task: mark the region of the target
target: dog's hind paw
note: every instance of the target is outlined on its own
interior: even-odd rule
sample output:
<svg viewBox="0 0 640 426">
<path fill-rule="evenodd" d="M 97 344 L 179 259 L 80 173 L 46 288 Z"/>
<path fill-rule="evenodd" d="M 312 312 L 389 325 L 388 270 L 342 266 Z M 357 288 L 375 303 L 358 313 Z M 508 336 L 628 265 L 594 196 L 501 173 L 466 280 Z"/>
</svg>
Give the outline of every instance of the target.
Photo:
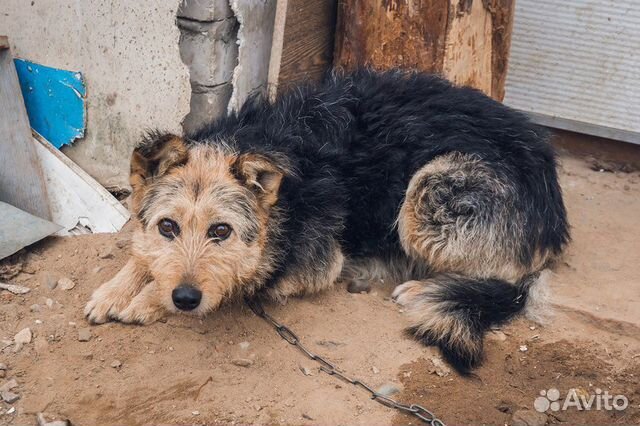
<svg viewBox="0 0 640 426">
<path fill-rule="evenodd" d="M 403 306 L 407 306 L 411 304 L 424 290 L 424 283 L 420 281 L 411 280 L 397 286 L 394 290 L 391 297 L 393 301 Z"/>
</svg>

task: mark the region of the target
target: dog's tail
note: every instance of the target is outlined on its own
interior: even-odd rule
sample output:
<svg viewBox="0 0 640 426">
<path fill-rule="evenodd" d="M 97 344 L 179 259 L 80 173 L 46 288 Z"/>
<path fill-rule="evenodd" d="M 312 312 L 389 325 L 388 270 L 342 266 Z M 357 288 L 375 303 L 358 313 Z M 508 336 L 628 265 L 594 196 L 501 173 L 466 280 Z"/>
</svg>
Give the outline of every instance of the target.
<svg viewBox="0 0 640 426">
<path fill-rule="evenodd" d="M 515 284 L 496 279 L 476 279 L 454 274 L 439 274 L 422 283 L 418 290 L 414 289 L 409 296 L 399 295 L 400 302 L 406 305 L 408 312 L 415 324 L 409 329 L 417 338 L 426 344 L 438 346 L 447 360 L 461 373 L 468 373 L 470 369 L 479 365 L 483 359 L 483 337 L 487 330 L 512 318 L 523 311 L 528 299 L 529 290 L 540 274 L 536 273 L 525 277 Z"/>
</svg>

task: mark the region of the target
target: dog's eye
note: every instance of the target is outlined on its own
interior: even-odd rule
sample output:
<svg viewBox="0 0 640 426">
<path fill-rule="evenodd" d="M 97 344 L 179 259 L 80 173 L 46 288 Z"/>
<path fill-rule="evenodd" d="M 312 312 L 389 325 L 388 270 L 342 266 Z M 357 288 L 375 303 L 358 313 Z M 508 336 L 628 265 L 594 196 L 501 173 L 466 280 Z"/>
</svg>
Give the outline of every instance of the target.
<svg viewBox="0 0 640 426">
<path fill-rule="evenodd" d="M 177 223 L 170 219 L 164 218 L 158 223 L 158 227 L 160 234 L 167 238 L 172 239 L 176 237 L 180 233 L 180 229 Z"/>
<path fill-rule="evenodd" d="M 230 225 L 224 224 L 215 224 L 210 227 L 208 231 L 208 236 L 216 241 L 221 241 L 226 239 L 231 235 L 232 229 Z"/>
</svg>

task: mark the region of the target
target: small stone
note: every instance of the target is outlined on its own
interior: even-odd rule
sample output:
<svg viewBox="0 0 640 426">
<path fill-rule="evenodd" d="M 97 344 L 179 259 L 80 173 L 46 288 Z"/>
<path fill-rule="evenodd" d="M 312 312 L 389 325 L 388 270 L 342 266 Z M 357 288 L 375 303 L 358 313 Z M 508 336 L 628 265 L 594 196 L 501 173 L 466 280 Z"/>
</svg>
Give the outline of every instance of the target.
<svg viewBox="0 0 640 426">
<path fill-rule="evenodd" d="M 6 412 L 6 414 L 12 414 L 16 411 L 15 407 L 13 407 L 9 408 Z"/>
<path fill-rule="evenodd" d="M 6 365 L 7 364 L 1 363 L 0 364 L 0 370 L 4 371 L 8 369 Z"/>
<path fill-rule="evenodd" d="M 92 269 L 92 273 L 95 274 L 99 273 L 103 268 L 102 266 L 98 266 Z"/>
<path fill-rule="evenodd" d="M 0 387 L 0 392 L 4 392 L 9 391 L 14 388 L 18 386 L 18 384 L 16 380 L 14 379 L 12 379 L 8 381 L 1 386 Z"/>
<path fill-rule="evenodd" d="M 121 368 L 122 364 L 122 362 L 118 360 L 115 360 L 109 365 L 113 368 L 117 369 Z"/>
<path fill-rule="evenodd" d="M 314 375 L 313 371 L 306 366 L 302 365 L 300 365 L 299 368 L 302 373 L 306 376 L 312 376 Z"/>
<path fill-rule="evenodd" d="M 37 422 L 37 426 L 71 426 L 71 424 L 69 420 L 58 420 L 47 422 L 46 418 L 44 417 L 43 413 L 38 413 L 36 418 Z"/>
<path fill-rule="evenodd" d="M 305 413 L 303 413 L 302 416 L 304 419 L 314 421 L 312 420 L 316 420 L 313 417 Z"/>
<path fill-rule="evenodd" d="M 196 410 L 194 410 L 193 412 L 192 410 L 192 415 L 195 416 L 199 416 L 200 414 L 200 412 Z"/>
<path fill-rule="evenodd" d="M 535 411 L 527 410 L 519 410 L 513 413 L 510 424 L 513 426 L 544 426 L 547 422 L 547 416 L 543 413 Z"/>
<path fill-rule="evenodd" d="M 35 323 L 35 324 L 39 325 L 43 324 L 43 321 L 38 319 L 34 321 Z"/>
<path fill-rule="evenodd" d="M 36 313 L 41 311 L 41 306 L 38 304 L 34 304 L 30 306 L 30 311 Z"/>
<path fill-rule="evenodd" d="M 0 378 L 5 378 L 6 376 L 6 371 L 4 370 L 0 370 Z"/>
<path fill-rule="evenodd" d="M 250 344 L 249 342 L 245 341 L 241 342 L 240 341 L 239 345 L 242 350 L 245 350 L 249 348 Z"/>
<path fill-rule="evenodd" d="M 242 358 L 238 358 L 231 361 L 233 365 L 239 366 L 242 367 L 248 367 L 252 365 L 253 365 L 254 361 L 250 359 Z"/>
<path fill-rule="evenodd" d="M 380 371 L 377 367 L 373 366 L 372 369 L 373 374 L 379 374 L 380 372 Z"/>
<path fill-rule="evenodd" d="M 534 330 L 537 328 L 534 326 L 530 326 L 529 328 L 530 330 Z"/>
<path fill-rule="evenodd" d="M 528 350 L 528 349 L 527 345 L 522 345 L 519 347 L 519 351 L 523 352 L 527 352 Z"/>
<path fill-rule="evenodd" d="M 429 359 L 433 365 L 433 369 L 429 372 L 437 374 L 440 377 L 444 377 L 450 374 L 451 373 L 451 369 L 449 367 L 441 358 L 437 357 L 433 357 Z"/>
<path fill-rule="evenodd" d="M 316 344 L 324 347 L 330 349 L 334 349 L 338 347 L 346 345 L 345 344 L 345 343 L 337 341 L 327 340 L 320 340 L 315 342 Z"/>
<path fill-rule="evenodd" d="M 32 339 L 32 333 L 30 329 L 31 328 L 26 328 L 18 332 L 14 337 L 14 341 L 15 345 L 14 352 L 18 352 L 23 346 L 24 345 L 30 343 Z"/>
<path fill-rule="evenodd" d="M 4 283 L 0 283 L 0 290 L 6 290 L 12 293 L 17 295 L 21 294 L 25 294 L 29 292 L 30 288 L 18 285 Z"/>
<path fill-rule="evenodd" d="M 2 391 L 0 394 L 1 399 L 7 403 L 11 404 L 18 400 L 20 397 L 19 395 L 14 393 L 10 391 Z"/>
<path fill-rule="evenodd" d="M 58 287 L 63 290 L 70 290 L 74 288 L 76 284 L 75 283 L 75 282 L 70 279 L 66 277 L 64 277 L 58 280 Z"/>
<path fill-rule="evenodd" d="M 513 410 L 510 403 L 506 401 L 501 401 L 496 407 L 497 410 L 504 413 L 510 414 L 514 411 Z"/>
<path fill-rule="evenodd" d="M 503 342 L 507 340 L 507 337 L 504 332 L 503 332 L 499 330 L 492 330 L 487 336 L 488 339 L 494 341 Z"/>
<path fill-rule="evenodd" d="M 48 273 L 41 277 L 40 281 L 42 285 L 47 287 L 48 289 L 53 290 L 57 287 L 58 283 L 58 281 L 54 275 Z"/>
<path fill-rule="evenodd" d="M 386 383 L 388 384 L 383 384 L 376 392 L 380 394 L 388 397 L 400 392 L 401 390 L 397 385 L 390 383 Z"/>
<path fill-rule="evenodd" d="M 47 298 L 45 303 L 48 308 L 52 309 L 54 305 L 54 301 L 52 300 L 53 299 Z"/>
<path fill-rule="evenodd" d="M 104 259 L 110 259 L 114 257 L 112 251 L 113 250 L 109 247 L 104 249 L 98 254 L 99 258 Z"/>
<path fill-rule="evenodd" d="M 357 293 L 355 294 L 364 293 L 362 292 L 367 293 L 372 290 L 371 289 L 371 285 L 369 282 L 362 280 L 352 280 L 347 286 L 347 291 L 350 293 Z"/>
<path fill-rule="evenodd" d="M 93 354 L 91 353 L 84 353 L 82 356 L 83 359 L 88 360 L 92 360 L 93 358 Z"/>
<path fill-rule="evenodd" d="M 69 326 L 75 327 L 77 325 L 76 322 L 70 321 L 68 323 Z"/>
<path fill-rule="evenodd" d="M 71 426 L 71 423 L 67 420 L 57 420 L 55 421 L 49 422 L 44 426 Z"/>
<path fill-rule="evenodd" d="M 129 243 L 130 242 L 126 239 L 121 239 L 116 242 L 116 246 L 118 249 L 122 249 L 126 247 Z"/>
<path fill-rule="evenodd" d="M 82 328 L 78 330 L 78 341 L 83 342 L 88 342 L 92 337 L 92 333 L 90 329 L 88 328 Z"/>
</svg>

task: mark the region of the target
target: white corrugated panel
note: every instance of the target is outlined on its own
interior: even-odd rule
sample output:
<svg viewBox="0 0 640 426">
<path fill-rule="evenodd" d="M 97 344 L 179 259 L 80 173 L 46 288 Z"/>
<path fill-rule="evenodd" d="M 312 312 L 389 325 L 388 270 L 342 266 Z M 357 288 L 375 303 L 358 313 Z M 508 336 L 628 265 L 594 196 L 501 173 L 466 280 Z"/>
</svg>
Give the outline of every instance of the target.
<svg viewBox="0 0 640 426">
<path fill-rule="evenodd" d="M 529 113 L 541 124 L 640 144 L 640 0 L 516 0 L 515 18 L 504 102 L 508 105 Z"/>
</svg>

